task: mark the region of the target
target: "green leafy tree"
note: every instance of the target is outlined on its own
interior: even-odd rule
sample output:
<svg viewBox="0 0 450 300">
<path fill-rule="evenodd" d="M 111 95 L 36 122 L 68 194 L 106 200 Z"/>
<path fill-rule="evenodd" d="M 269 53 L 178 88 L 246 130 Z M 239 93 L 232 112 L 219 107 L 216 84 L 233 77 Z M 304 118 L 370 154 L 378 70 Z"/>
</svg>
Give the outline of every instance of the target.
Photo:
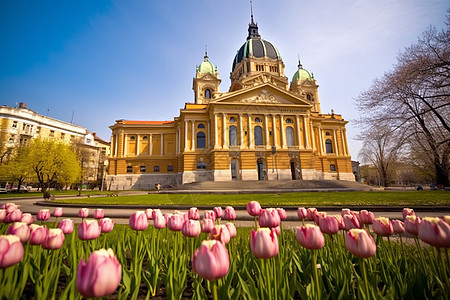
<svg viewBox="0 0 450 300">
<path fill-rule="evenodd" d="M 32 170 L 26 162 L 26 158 L 24 154 L 27 150 L 25 146 L 20 146 L 22 147 L 17 148 L 12 157 L 6 162 L 0 164 L 0 174 L 2 174 L 0 179 L 5 181 L 16 182 L 18 183 L 18 190 L 20 190 L 20 186 L 28 179 L 33 175 Z"/>
</svg>

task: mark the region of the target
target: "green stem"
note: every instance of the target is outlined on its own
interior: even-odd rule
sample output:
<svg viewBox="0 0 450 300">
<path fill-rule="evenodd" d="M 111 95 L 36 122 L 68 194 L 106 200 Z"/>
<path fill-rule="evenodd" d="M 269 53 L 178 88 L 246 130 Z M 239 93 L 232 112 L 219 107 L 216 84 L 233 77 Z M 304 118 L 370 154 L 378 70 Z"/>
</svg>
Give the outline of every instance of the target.
<svg viewBox="0 0 450 300">
<path fill-rule="evenodd" d="M 364 283 L 365 287 L 365 294 L 368 299 L 369 297 L 369 286 L 367 276 L 367 272 L 365 264 L 365 259 L 363 258 L 361 258 L 361 266 L 363 278 Z"/>
<path fill-rule="evenodd" d="M 214 300 L 218 300 L 219 298 L 218 299 L 217 285 L 217 281 L 215 280 L 212 281 L 213 289 L 213 298 Z"/>
<path fill-rule="evenodd" d="M 313 277 L 314 283 L 316 287 L 316 294 L 314 298 L 319 300 L 321 295 L 320 290 L 319 281 L 317 267 L 317 251 L 313 250 L 312 251 L 312 259 Z"/>
</svg>

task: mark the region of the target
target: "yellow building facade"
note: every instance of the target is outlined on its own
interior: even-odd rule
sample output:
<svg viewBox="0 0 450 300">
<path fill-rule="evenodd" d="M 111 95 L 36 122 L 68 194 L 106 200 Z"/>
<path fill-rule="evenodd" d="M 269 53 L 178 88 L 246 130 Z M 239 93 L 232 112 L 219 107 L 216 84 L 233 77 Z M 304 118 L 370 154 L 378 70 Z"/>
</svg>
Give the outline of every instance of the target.
<svg viewBox="0 0 450 300">
<path fill-rule="evenodd" d="M 248 30 L 248 37 L 235 56 L 230 76 L 231 84 L 228 92 L 221 93 L 219 73 L 206 54 L 202 63 L 198 66 L 193 81 L 194 103 L 186 103 L 179 116 L 172 121 L 147 121 L 117 120 L 112 127 L 111 150 L 107 183 L 111 189 L 152 188 L 158 183 L 165 186 L 201 181 L 262 180 L 297 180 L 330 179 L 354 181 L 345 128 L 347 123 L 340 114 L 321 114 L 317 81 L 299 62 L 297 71 L 290 82 L 284 73 L 284 64 L 276 47 L 261 37 L 252 17 Z"/>
</svg>

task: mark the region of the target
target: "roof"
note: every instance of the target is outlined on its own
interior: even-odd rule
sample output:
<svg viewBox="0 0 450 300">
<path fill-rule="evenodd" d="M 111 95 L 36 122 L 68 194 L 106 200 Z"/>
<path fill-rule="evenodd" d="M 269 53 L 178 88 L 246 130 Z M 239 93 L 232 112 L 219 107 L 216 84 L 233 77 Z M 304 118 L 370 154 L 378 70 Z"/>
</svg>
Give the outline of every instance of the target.
<svg viewBox="0 0 450 300">
<path fill-rule="evenodd" d="M 118 120 L 115 122 L 119 124 L 130 125 L 162 125 L 174 123 L 174 121 L 147 121 L 129 120 Z"/>
</svg>

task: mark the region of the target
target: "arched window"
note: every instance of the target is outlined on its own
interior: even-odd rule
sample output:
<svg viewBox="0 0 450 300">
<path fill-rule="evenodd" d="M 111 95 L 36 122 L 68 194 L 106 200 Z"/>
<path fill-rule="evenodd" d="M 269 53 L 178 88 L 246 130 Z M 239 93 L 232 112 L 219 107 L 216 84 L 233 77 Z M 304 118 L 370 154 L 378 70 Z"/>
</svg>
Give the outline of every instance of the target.
<svg viewBox="0 0 450 300">
<path fill-rule="evenodd" d="M 256 117 L 255 119 L 255 123 L 260 123 L 261 122 L 260 118 Z"/>
<path fill-rule="evenodd" d="M 292 119 L 288 118 L 286 120 L 287 125 L 288 124 L 292 124 L 293 123 Z"/>
<path fill-rule="evenodd" d="M 210 89 L 206 89 L 205 92 L 205 97 L 206 99 L 210 99 L 211 97 L 211 93 Z"/>
<path fill-rule="evenodd" d="M 230 117 L 229 122 L 231 123 L 235 123 L 236 121 L 234 117 Z"/>
<path fill-rule="evenodd" d="M 197 133 L 197 148 L 205 148 L 206 143 L 206 139 L 205 134 L 206 133 L 201 132 Z"/>
<path fill-rule="evenodd" d="M 201 123 L 196 127 L 199 128 L 205 128 L 205 125 Z"/>
<path fill-rule="evenodd" d="M 332 144 L 331 140 L 329 139 L 327 139 L 325 143 L 326 149 L 326 153 L 333 153 Z"/>
<path fill-rule="evenodd" d="M 292 127 L 288 126 L 287 128 L 286 126 L 286 133 L 287 145 L 290 146 L 294 146 L 295 141 L 294 138 L 294 131 Z"/>
<path fill-rule="evenodd" d="M 259 126 L 255 126 L 254 129 L 254 137 L 255 145 L 263 145 L 262 130 L 263 129 Z"/>
<path fill-rule="evenodd" d="M 237 144 L 237 130 L 236 126 L 230 126 L 229 129 L 229 145 L 232 146 L 236 146 Z"/>
</svg>

